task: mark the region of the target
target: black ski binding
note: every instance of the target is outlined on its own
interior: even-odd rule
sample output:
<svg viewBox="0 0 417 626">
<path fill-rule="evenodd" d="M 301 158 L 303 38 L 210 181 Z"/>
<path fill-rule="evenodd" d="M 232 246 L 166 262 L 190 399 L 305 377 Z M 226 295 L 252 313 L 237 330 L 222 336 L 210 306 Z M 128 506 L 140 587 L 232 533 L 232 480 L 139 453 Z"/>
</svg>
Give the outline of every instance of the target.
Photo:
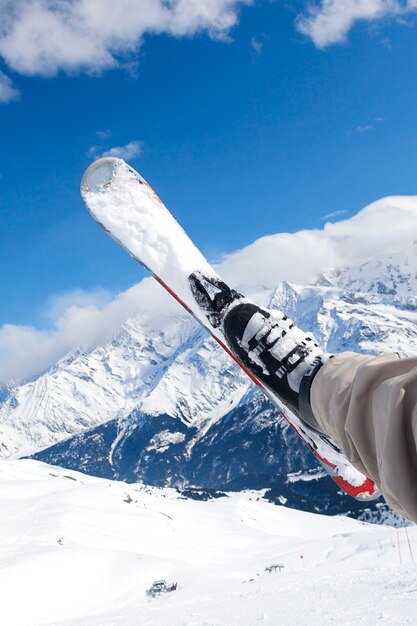
<svg viewBox="0 0 417 626">
<path fill-rule="evenodd" d="M 212 327 L 219 328 L 227 308 L 230 304 L 243 296 L 231 288 L 218 278 L 211 276 L 206 276 L 199 272 L 193 272 L 188 278 L 192 294 L 198 305 L 205 313 Z"/>
</svg>

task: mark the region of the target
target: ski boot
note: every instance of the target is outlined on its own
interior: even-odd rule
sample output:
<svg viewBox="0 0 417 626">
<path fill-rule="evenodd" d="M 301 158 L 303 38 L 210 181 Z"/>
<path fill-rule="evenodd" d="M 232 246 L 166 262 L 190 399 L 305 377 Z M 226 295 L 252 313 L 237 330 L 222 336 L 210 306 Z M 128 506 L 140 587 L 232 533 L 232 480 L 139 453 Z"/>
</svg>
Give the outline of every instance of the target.
<svg viewBox="0 0 417 626">
<path fill-rule="evenodd" d="M 285 405 L 303 421 L 316 431 L 323 434 L 312 411 L 310 403 L 310 388 L 315 375 L 330 356 L 323 353 L 313 337 L 296 327 L 288 317 L 277 310 L 267 310 L 243 299 L 239 299 L 227 309 L 222 322 L 223 331 L 231 350 L 244 366 L 255 374 L 267 388 L 273 392 Z"/>
<path fill-rule="evenodd" d="M 313 379 L 320 368 L 332 356 L 323 353 L 313 337 L 296 327 L 290 319 L 278 310 L 262 308 L 252 303 L 241 294 L 232 289 L 218 277 L 204 275 L 200 272 L 195 272 L 189 276 L 190 287 L 196 301 L 214 328 L 220 327 L 231 351 L 244 367 L 251 372 L 286 406 L 311 428 L 320 434 L 325 435 L 318 425 L 310 406 L 310 390 Z"/>
</svg>

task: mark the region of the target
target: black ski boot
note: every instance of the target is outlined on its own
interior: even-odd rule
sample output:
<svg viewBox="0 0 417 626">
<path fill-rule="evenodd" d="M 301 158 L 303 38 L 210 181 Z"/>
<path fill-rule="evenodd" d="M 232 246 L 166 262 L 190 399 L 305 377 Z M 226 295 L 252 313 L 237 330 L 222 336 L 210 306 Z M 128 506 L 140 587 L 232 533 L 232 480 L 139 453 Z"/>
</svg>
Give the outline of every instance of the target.
<svg viewBox="0 0 417 626">
<path fill-rule="evenodd" d="M 321 350 L 313 337 L 305 333 L 295 326 L 289 318 L 276 310 L 268 310 L 241 299 L 228 308 L 222 321 L 224 334 L 232 351 L 247 369 L 253 372 L 260 381 L 276 395 L 288 408 L 313 429 L 323 434 L 313 414 L 310 404 L 310 388 L 314 377 L 320 368 L 330 357 Z"/>
</svg>

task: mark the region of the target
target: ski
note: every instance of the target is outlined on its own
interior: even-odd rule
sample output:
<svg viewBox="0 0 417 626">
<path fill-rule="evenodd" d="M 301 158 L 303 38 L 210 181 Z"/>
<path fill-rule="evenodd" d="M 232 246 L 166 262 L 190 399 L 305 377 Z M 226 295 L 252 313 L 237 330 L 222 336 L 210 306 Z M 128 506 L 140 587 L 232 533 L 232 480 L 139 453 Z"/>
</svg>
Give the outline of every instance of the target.
<svg viewBox="0 0 417 626">
<path fill-rule="evenodd" d="M 255 369 L 246 366 L 230 348 L 224 335 L 221 322 L 229 308 L 235 306 L 238 301 L 250 302 L 225 283 L 197 248 L 148 183 L 133 169 L 120 158 L 106 157 L 96 161 L 86 170 L 81 183 L 81 194 L 89 211 L 98 224 L 138 262 L 202 325 L 270 400 L 340 488 L 350 495 L 360 500 L 371 500 L 381 495 L 375 483 L 352 466 L 337 443 L 330 438 L 309 427 L 274 394 L 273 390 L 262 382 Z"/>
</svg>

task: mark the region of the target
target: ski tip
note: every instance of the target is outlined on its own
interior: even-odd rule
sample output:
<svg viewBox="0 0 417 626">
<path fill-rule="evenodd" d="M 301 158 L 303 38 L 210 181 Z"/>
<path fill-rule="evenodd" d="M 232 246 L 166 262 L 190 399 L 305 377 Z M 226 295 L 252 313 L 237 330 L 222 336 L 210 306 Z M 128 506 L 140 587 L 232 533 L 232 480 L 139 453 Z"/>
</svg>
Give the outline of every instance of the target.
<svg viewBox="0 0 417 626">
<path fill-rule="evenodd" d="M 90 165 L 85 172 L 82 178 L 81 185 L 81 194 L 84 195 L 85 193 L 92 192 L 96 193 L 105 190 L 111 183 L 115 176 L 117 170 L 120 165 L 125 165 L 125 163 L 122 159 L 114 157 L 104 157 L 97 160 Z"/>
</svg>

